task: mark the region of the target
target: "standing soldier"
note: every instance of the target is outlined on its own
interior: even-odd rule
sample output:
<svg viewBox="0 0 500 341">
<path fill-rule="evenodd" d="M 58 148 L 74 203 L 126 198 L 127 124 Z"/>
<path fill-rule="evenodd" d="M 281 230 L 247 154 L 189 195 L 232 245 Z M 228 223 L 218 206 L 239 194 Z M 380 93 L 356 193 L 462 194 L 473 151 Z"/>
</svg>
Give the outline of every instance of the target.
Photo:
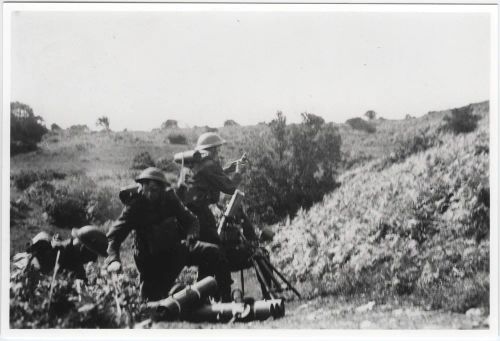
<svg viewBox="0 0 500 341">
<path fill-rule="evenodd" d="M 242 176 L 241 177 L 242 165 L 239 161 L 225 169 L 222 168 L 219 155 L 219 148 L 227 142 L 217 134 L 212 132 L 208 132 L 201 135 L 198 139 L 196 147 L 196 151 L 204 151 L 208 154 L 199 162 L 194 164 L 192 169 L 193 175 L 188 181 L 185 199 L 187 207 L 197 216 L 200 223 L 200 240 L 214 244 L 221 245 L 221 239 L 217 232 L 217 224 L 214 216 L 209 207 L 210 204 L 216 204 L 219 200 L 220 192 L 231 195 L 235 192 L 237 185 L 241 182 Z M 226 282 L 232 283 L 230 270 L 223 274 Z M 224 295 L 230 295 L 230 285 Z M 205 269 L 201 266 L 200 271 L 205 272 Z M 228 174 L 233 173 L 231 177 Z"/>
<path fill-rule="evenodd" d="M 229 167 L 224 170 L 221 165 L 219 155 L 219 148 L 227 142 L 217 134 L 212 132 L 208 132 L 201 135 L 198 139 L 195 150 L 200 151 L 204 150 L 209 154 L 193 166 L 193 176 L 188 180 L 186 198 L 186 204 L 191 211 L 196 214 L 200 223 L 200 240 L 216 244 L 220 244 L 221 240 L 217 233 L 217 228 L 215 218 L 209 207 L 210 204 L 216 204 L 219 200 L 220 192 L 231 195 L 235 192 L 237 186 L 241 181 L 242 164 L 238 161 L 234 167 Z M 228 174 L 234 171 L 231 177 Z"/>
<path fill-rule="evenodd" d="M 134 257 L 137 268 L 140 274 L 141 292 L 142 297 L 148 300 L 157 300 L 167 297 L 170 290 L 180 272 L 185 265 L 200 265 L 200 278 L 210 275 L 214 275 L 217 281 L 220 292 L 226 292 L 230 284 L 225 277 L 220 275 L 227 273 L 227 260 L 216 245 L 197 241 L 199 234 L 199 224 L 197 219 L 183 204 L 172 189 L 168 188 L 168 183 L 164 174 L 159 168 L 151 167 L 141 172 L 136 181 L 139 185 L 128 187 L 120 192 L 120 198 L 125 206 L 120 216 L 108 232 L 108 257 L 105 261 L 109 272 L 118 272 L 121 268 L 120 256 L 119 251 L 121 244 L 131 231 L 135 230 L 134 251 Z M 221 300 L 227 300 L 231 297 L 221 295 Z"/>
<path fill-rule="evenodd" d="M 95 226 L 88 225 L 78 229 L 76 228 L 72 229 L 70 238 L 63 240 L 57 234 L 51 238 L 47 232 L 41 232 L 37 234 L 27 246 L 26 252 L 16 254 L 13 258 L 14 268 L 20 271 L 35 271 L 44 274 L 48 274 L 54 269 L 58 251 L 59 253 L 59 258 L 58 262 L 60 270 L 67 271 L 78 279 L 86 280 L 86 275 L 84 267 L 86 263 L 97 261 L 98 256 L 106 257 L 107 240 L 106 235 Z"/>
</svg>

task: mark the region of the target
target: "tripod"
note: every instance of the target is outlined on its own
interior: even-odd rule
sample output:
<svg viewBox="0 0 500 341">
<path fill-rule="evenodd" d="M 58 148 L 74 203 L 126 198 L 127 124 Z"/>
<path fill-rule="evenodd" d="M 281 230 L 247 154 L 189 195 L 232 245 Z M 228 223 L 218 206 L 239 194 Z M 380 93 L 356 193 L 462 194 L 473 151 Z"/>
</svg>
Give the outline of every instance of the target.
<svg viewBox="0 0 500 341">
<path fill-rule="evenodd" d="M 260 246 L 250 258 L 251 267 L 254 269 L 262 291 L 263 297 L 266 299 L 273 299 L 277 298 L 277 294 L 287 291 L 292 291 L 298 298 L 302 298 L 300 294 L 285 277 L 285 276 L 272 265 L 268 257 L 263 253 L 263 250 Z M 243 293 L 244 295 L 244 273 L 242 268 L 240 273 Z"/>
<path fill-rule="evenodd" d="M 231 199 L 219 223 L 218 233 L 223 243 L 226 242 L 226 251 L 233 254 L 229 260 L 233 259 L 241 259 L 235 263 L 234 270 L 240 270 L 242 289 L 244 295 L 244 269 L 250 268 L 254 269 L 261 287 L 262 293 L 265 299 L 272 299 L 276 298 L 278 293 L 290 290 L 300 298 L 300 294 L 290 283 L 281 272 L 276 269 L 270 262 L 268 252 L 263 247 L 250 243 L 245 236 L 246 233 L 251 239 L 255 239 L 255 233 L 253 227 L 241 206 L 244 196 L 243 192 L 236 190 Z M 243 232 L 235 225 L 236 221 L 236 216 L 240 216 L 239 220 L 244 222 L 243 227 Z M 244 247 L 240 248 L 230 246 L 235 240 Z"/>
</svg>

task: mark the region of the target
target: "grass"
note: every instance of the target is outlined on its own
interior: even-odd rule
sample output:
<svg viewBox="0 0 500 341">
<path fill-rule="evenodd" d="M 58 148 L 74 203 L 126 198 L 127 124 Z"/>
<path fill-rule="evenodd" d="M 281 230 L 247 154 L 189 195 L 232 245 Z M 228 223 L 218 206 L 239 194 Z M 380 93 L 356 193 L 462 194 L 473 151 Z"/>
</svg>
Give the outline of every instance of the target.
<svg viewBox="0 0 500 341">
<path fill-rule="evenodd" d="M 470 134 L 455 136 L 438 132 L 444 118 L 450 111 L 433 112 L 417 119 L 399 120 L 373 120 L 377 132 L 369 134 L 355 130 L 344 124 L 338 125 L 342 139 L 342 151 L 349 165 L 341 177 L 342 186 L 307 211 L 301 211 L 292 222 L 279 224 L 273 227 L 278 233 L 273 249 L 274 263 L 279 264 L 304 294 L 309 297 L 334 294 L 338 297 L 353 297 L 352 295 L 390 296 L 408 290 L 418 294 L 414 284 L 421 280 L 424 268 L 439 268 L 439 278 L 451 279 L 459 283 L 469 283 L 448 290 L 458 293 L 467 304 L 454 308 L 446 301 L 435 307 L 461 311 L 470 306 L 484 304 L 489 287 L 483 276 L 485 272 L 469 261 L 477 258 L 480 265 L 490 258 L 488 236 L 476 242 L 468 227 L 475 221 L 472 212 L 481 213 L 481 208 L 470 203 L 477 203 L 480 187 L 488 186 L 488 153 L 478 153 L 478 149 L 489 145 L 488 102 L 474 104 L 474 112 L 482 117 L 478 130 Z M 146 151 L 156 160 L 193 147 L 204 128 L 157 130 L 146 132 L 131 131 L 121 132 L 93 132 L 73 134 L 63 131 L 45 136 L 38 151 L 11 157 L 11 175 L 15 176 L 24 170 L 55 171 L 68 174 L 70 179 L 87 176 L 96 184 L 95 190 L 107 187 L 117 195 L 119 188 L 132 183 L 136 172 L 130 169 L 134 155 Z M 11 184 L 11 201 L 24 200 L 31 208 L 24 213 L 26 217 L 11 220 L 11 255 L 24 249 L 25 243 L 41 229 L 69 236 L 69 230 L 56 228 L 46 218 L 43 208 L 26 199 L 26 194 Z M 248 137 L 269 128 L 264 125 L 220 128 L 219 133 L 229 142 L 224 149 L 225 160 L 237 159 L 245 147 L 239 144 Z M 400 160 L 385 160 L 386 156 L 396 151 L 400 141 L 419 134 L 424 130 L 442 143 Z M 437 281 L 430 284 L 433 292 L 421 292 L 415 301 L 425 306 L 426 300 L 418 300 L 425 296 L 429 299 L 443 295 L 444 284 Z M 168 137 L 170 133 L 181 134 L 187 138 L 188 145 L 169 144 Z M 123 255 L 130 270 L 134 269 L 131 252 L 125 251 Z M 457 259 L 455 253 L 468 248 L 469 259 Z M 471 283 L 479 284 L 480 291 L 464 290 Z M 438 246 L 446 249 L 445 255 L 437 253 Z M 131 250 L 129 239 L 124 245 L 124 250 Z M 459 193 L 451 200 L 444 194 Z M 67 180 L 52 179 L 52 183 L 59 184 Z M 463 278 L 453 276 L 457 273 L 465 273 Z M 105 230 L 109 221 L 101 224 Z M 447 211 L 440 212 L 447 205 Z"/>
</svg>

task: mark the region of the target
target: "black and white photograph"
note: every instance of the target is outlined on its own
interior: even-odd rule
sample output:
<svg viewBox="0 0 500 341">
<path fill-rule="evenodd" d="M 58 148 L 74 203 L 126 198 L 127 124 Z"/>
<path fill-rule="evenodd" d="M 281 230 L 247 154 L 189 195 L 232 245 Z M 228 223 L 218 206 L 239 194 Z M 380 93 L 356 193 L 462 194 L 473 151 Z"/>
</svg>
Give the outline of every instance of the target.
<svg viewBox="0 0 500 341">
<path fill-rule="evenodd" d="M 401 332 L 404 336 L 447 336 L 462 332 L 477 339 L 498 336 L 498 8 L 496 4 L 326 4 L 233 3 L 8 3 L 3 4 L 2 235 L 1 321 L 3 337 L 59 336 L 67 330 L 75 337 L 112 335 L 102 331 L 132 329 L 130 336 L 145 337 L 152 330 L 162 337 L 234 336 L 251 337 L 301 337 Z"/>
</svg>

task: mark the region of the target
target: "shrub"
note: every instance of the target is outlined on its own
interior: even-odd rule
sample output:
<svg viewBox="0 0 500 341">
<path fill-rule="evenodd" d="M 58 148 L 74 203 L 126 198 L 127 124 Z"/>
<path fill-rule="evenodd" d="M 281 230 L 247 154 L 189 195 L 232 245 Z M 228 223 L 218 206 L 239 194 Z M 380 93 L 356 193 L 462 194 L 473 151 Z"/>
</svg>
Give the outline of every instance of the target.
<svg viewBox="0 0 500 341">
<path fill-rule="evenodd" d="M 239 126 L 239 124 L 235 121 L 231 119 L 227 120 L 224 123 L 224 127 L 235 126 Z"/>
<path fill-rule="evenodd" d="M 28 188 L 32 184 L 37 181 L 50 181 L 56 179 L 56 180 L 63 179 L 67 176 L 65 173 L 52 170 L 37 171 L 29 170 L 23 170 L 17 174 L 12 175 L 11 178 L 13 181 L 15 186 L 20 190 L 24 190 Z"/>
<path fill-rule="evenodd" d="M 25 104 L 18 102 L 10 102 L 11 128 L 11 155 L 32 151 L 37 149 L 37 143 L 41 141 L 43 135 L 47 133 L 48 131 L 43 122 L 43 118 L 39 116 L 35 116 L 31 107 Z"/>
<path fill-rule="evenodd" d="M 188 144 L 188 140 L 186 136 L 180 133 L 169 133 L 167 137 L 170 143 L 173 144 L 179 144 L 184 145 Z"/>
<path fill-rule="evenodd" d="M 205 132 L 218 132 L 218 129 L 214 127 L 205 126 Z"/>
<path fill-rule="evenodd" d="M 51 126 L 51 131 L 56 132 L 58 132 L 62 130 L 62 128 L 60 126 L 55 123 L 54 122 Z"/>
<path fill-rule="evenodd" d="M 141 170 L 150 167 L 155 166 L 155 162 L 149 153 L 150 152 L 144 151 L 135 155 L 133 159 L 131 169 L 137 170 Z"/>
<path fill-rule="evenodd" d="M 72 125 L 67 129 L 70 134 L 81 134 L 90 132 L 90 130 L 87 125 Z"/>
<path fill-rule="evenodd" d="M 174 162 L 172 158 L 164 157 L 162 157 L 156 160 L 156 167 L 168 173 L 178 173 L 180 168 L 180 166 Z"/>
<path fill-rule="evenodd" d="M 367 111 L 364 115 L 365 116 L 370 120 L 371 120 L 375 119 L 377 115 L 375 111 L 371 110 Z"/>
<path fill-rule="evenodd" d="M 373 125 L 366 121 L 361 118 L 353 118 L 347 120 L 346 123 L 356 130 L 364 131 L 368 133 L 372 133 L 376 132 L 376 128 Z"/>
<path fill-rule="evenodd" d="M 480 119 L 480 115 L 473 115 L 473 107 L 470 105 L 465 107 L 460 108 L 452 109 L 451 116 L 446 116 L 442 119 L 445 121 L 444 129 L 452 132 L 456 134 L 472 132 L 476 129 L 478 120 Z"/>
<path fill-rule="evenodd" d="M 176 120 L 169 119 L 162 123 L 161 128 L 161 129 L 178 128 L 178 124 L 177 120 Z"/>
<path fill-rule="evenodd" d="M 303 123 L 296 125 L 286 125 L 286 119 L 280 111 L 275 119 L 269 125 L 270 131 L 259 136 L 249 136 L 246 143 L 249 157 L 251 161 L 244 186 L 250 213 L 256 218 L 267 223 L 275 222 L 288 215 L 292 216 L 301 208 L 307 208 L 322 198 L 324 194 L 332 190 L 338 185 L 335 180 L 337 167 L 340 160 L 340 151 L 341 139 L 337 129 L 331 124 L 326 124 L 321 117 L 308 113 L 302 113 Z"/>
<path fill-rule="evenodd" d="M 26 197 L 29 201 L 38 205 L 46 212 L 50 222 L 57 227 L 66 228 L 79 227 L 91 223 L 102 223 L 108 220 L 116 219 L 122 207 L 117 194 L 119 190 L 118 188 L 104 187 L 98 187 L 95 182 L 86 176 L 78 175 L 66 178 L 62 181 L 39 181 L 30 186 L 25 192 Z"/>
<path fill-rule="evenodd" d="M 110 122 L 108 117 L 106 116 L 101 116 L 103 117 L 99 117 L 96 122 L 96 126 L 101 126 L 105 131 L 109 131 L 110 129 Z"/>
</svg>

